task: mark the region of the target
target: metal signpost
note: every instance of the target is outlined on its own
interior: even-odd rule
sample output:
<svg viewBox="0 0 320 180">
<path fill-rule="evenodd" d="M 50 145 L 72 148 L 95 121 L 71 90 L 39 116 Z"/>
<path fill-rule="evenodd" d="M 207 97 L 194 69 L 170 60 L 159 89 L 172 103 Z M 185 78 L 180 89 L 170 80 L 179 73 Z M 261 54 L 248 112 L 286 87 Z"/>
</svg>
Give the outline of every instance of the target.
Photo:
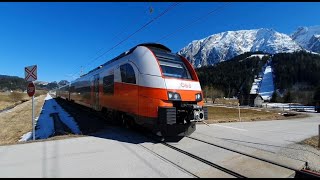
<svg viewBox="0 0 320 180">
<path fill-rule="evenodd" d="M 31 96 L 32 98 L 32 128 L 33 140 L 35 140 L 35 133 L 34 116 L 34 97 L 35 91 L 36 89 L 34 84 L 33 81 L 37 80 L 37 65 L 35 65 L 31 66 L 25 67 L 25 80 L 29 82 L 27 88 L 27 92 L 30 98 Z"/>
</svg>

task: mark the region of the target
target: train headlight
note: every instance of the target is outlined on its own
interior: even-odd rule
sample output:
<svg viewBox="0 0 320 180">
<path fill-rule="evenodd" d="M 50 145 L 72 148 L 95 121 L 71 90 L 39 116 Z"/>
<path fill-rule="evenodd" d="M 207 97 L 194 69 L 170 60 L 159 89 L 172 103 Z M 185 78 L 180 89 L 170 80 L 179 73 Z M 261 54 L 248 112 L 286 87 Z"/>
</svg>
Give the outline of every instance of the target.
<svg viewBox="0 0 320 180">
<path fill-rule="evenodd" d="M 201 101 L 202 99 L 201 93 L 197 93 L 196 95 L 195 93 L 195 100 L 197 101 Z"/>
<path fill-rule="evenodd" d="M 176 100 L 181 100 L 180 94 L 175 92 L 169 92 L 168 90 L 168 98 L 169 100 L 178 101 Z"/>
</svg>

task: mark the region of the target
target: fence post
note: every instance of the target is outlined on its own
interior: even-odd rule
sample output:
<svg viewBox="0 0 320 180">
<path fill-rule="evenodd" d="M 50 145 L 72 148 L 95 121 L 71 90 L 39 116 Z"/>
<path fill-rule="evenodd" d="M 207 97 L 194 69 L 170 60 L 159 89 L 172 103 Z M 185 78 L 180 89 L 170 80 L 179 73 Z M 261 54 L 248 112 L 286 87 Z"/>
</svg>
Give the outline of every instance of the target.
<svg viewBox="0 0 320 180">
<path fill-rule="evenodd" d="M 239 115 L 239 120 L 241 123 L 240 110 L 240 103 L 238 103 Z"/>
<path fill-rule="evenodd" d="M 320 149 L 320 123 L 319 125 L 319 131 L 318 142 L 318 146 Z"/>
</svg>

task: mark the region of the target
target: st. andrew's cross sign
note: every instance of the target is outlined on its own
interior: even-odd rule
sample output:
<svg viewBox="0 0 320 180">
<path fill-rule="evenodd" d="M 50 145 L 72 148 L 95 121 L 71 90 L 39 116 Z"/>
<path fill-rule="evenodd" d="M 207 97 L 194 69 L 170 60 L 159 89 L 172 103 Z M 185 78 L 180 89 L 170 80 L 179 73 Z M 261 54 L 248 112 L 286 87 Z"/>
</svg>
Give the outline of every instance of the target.
<svg viewBox="0 0 320 180">
<path fill-rule="evenodd" d="M 37 65 L 35 65 L 31 66 L 25 67 L 25 79 L 26 81 L 31 82 L 37 80 Z"/>
</svg>

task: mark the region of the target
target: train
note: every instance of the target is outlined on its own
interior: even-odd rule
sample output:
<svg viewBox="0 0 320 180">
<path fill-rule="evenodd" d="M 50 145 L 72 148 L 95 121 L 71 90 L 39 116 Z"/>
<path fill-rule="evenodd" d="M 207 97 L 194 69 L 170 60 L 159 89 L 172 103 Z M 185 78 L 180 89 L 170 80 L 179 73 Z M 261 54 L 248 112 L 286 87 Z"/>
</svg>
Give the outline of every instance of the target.
<svg viewBox="0 0 320 180">
<path fill-rule="evenodd" d="M 144 43 L 139 44 L 127 51 L 97 67 L 68 84 L 57 89 L 56 96 L 57 97 L 85 106 L 108 116 L 113 120 L 128 127 L 137 126 L 146 128 L 156 135 L 165 137 L 172 136 L 188 136 L 196 130 L 196 122 L 203 121 L 208 119 L 208 108 L 204 105 L 203 94 L 199 80 L 195 70 L 188 60 L 184 57 L 176 53 L 172 53 L 170 49 L 164 45 L 157 43 Z"/>
</svg>

